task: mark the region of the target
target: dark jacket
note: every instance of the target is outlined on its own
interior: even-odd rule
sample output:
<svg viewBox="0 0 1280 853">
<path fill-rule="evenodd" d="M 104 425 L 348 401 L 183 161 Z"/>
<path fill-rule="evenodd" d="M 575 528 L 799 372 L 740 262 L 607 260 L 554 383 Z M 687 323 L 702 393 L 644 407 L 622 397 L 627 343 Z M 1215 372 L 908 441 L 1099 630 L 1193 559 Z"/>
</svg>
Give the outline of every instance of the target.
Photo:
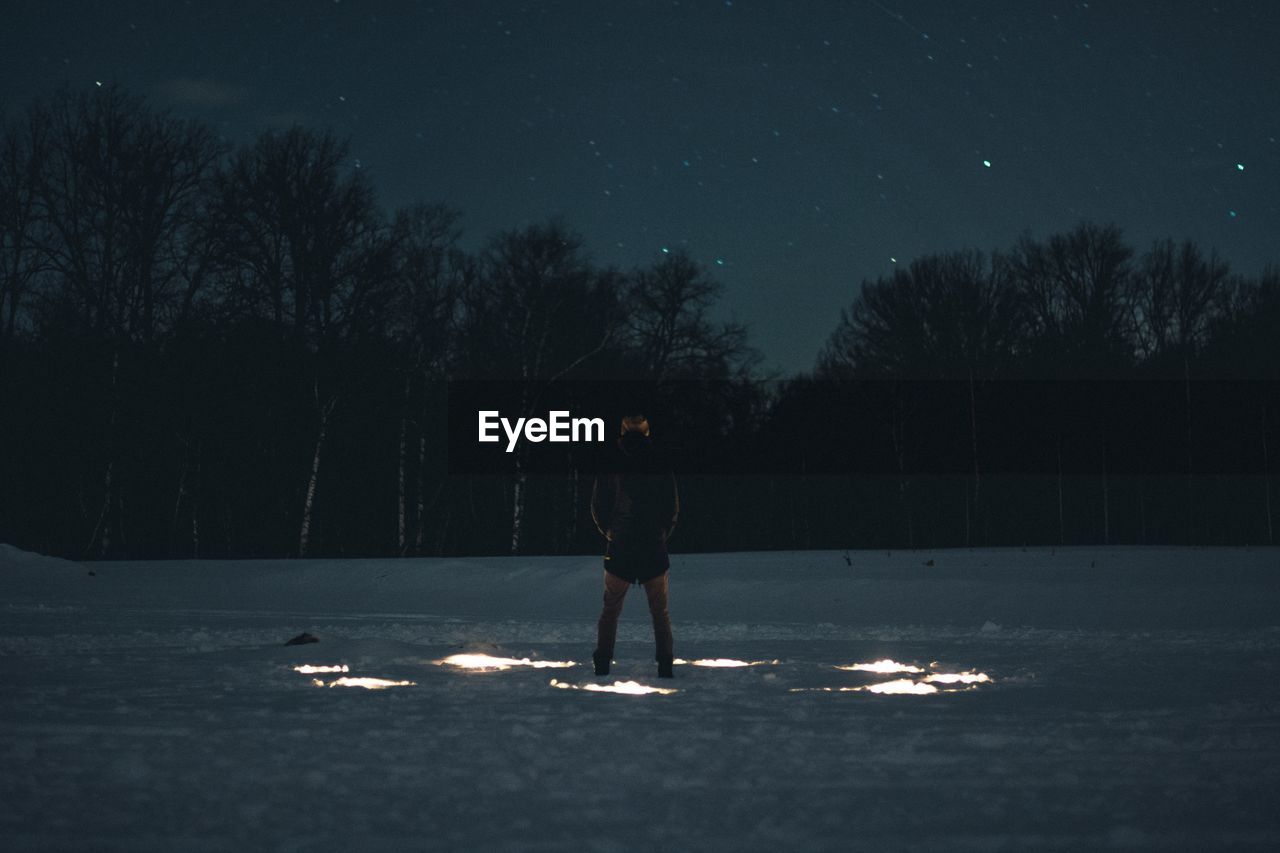
<svg viewBox="0 0 1280 853">
<path fill-rule="evenodd" d="M 647 437 L 635 432 L 627 432 L 619 441 L 616 451 L 608 455 L 593 484 L 591 503 L 592 519 L 608 543 L 603 565 L 610 573 L 629 581 L 642 583 L 666 572 L 670 566 L 666 543 L 676 524 L 679 511 L 679 498 L 675 478 L 664 458 Z"/>
</svg>

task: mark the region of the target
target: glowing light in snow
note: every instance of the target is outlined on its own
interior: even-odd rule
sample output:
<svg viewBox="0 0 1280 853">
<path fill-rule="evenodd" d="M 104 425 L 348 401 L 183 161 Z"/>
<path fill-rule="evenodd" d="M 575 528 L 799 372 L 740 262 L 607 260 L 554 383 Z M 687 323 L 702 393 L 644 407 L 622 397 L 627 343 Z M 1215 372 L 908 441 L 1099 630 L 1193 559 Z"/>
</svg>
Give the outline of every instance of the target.
<svg viewBox="0 0 1280 853">
<path fill-rule="evenodd" d="M 922 682 L 914 682 L 910 679 L 898 679 L 860 687 L 849 687 L 791 688 L 789 692 L 836 692 L 840 693 L 853 692 L 872 692 L 880 694 L 899 695 L 925 695 L 943 692 L 933 685 Z"/>
<path fill-rule="evenodd" d="M 791 688 L 789 692 L 825 692 L 829 693 L 868 692 L 886 695 L 925 695 L 962 692 L 977 689 L 976 685 L 995 681 L 985 673 L 970 670 L 961 672 L 930 672 L 918 680 L 906 677 L 856 686 L 799 688 Z M 927 671 L 917 666 L 886 659 L 868 663 L 859 663 L 835 667 L 840 670 L 884 674 L 921 674 Z M 937 662 L 931 662 L 929 668 L 937 667 Z"/>
<path fill-rule="evenodd" d="M 898 679 L 890 681 L 874 684 L 859 688 L 853 690 L 863 690 L 880 694 L 909 694 L 920 695 L 937 693 L 939 689 L 930 684 L 919 682 L 914 682 L 909 679 Z"/>
<path fill-rule="evenodd" d="M 349 687 L 359 687 L 374 690 L 405 686 L 415 686 L 413 681 L 394 681 L 385 679 L 365 677 L 357 677 L 353 678 L 344 676 L 328 683 L 327 686 L 331 688 L 336 686 Z M 315 679 L 314 683 L 321 684 L 320 679 Z"/>
<path fill-rule="evenodd" d="M 1242 163 L 1238 163 L 1237 162 L 1236 167 L 1238 171 L 1244 171 L 1245 169 L 1244 165 Z"/>
<path fill-rule="evenodd" d="M 992 164 L 991 161 L 985 159 L 982 162 L 985 168 L 991 168 Z"/>
<path fill-rule="evenodd" d="M 348 673 L 350 668 L 346 665 L 334 665 L 330 666 L 324 665 L 302 665 L 293 667 L 294 671 L 304 674 L 327 673 Z"/>
<path fill-rule="evenodd" d="M 679 691 L 675 689 L 655 687 L 644 685 L 634 681 L 617 681 L 610 685 L 590 683 L 578 686 L 552 679 L 549 685 L 562 689 L 572 689 L 596 692 L 605 692 L 629 695 L 644 695 L 653 694 L 668 695 Z"/>
<path fill-rule="evenodd" d="M 933 682 L 947 684 L 959 683 L 964 684 L 984 683 L 993 681 L 990 677 L 984 673 L 964 672 L 962 673 L 936 673 L 928 675 L 924 680 L 926 682 Z"/>
<path fill-rule="evenodd" d="M 534 661 L 528 658 L 517 659 L 496 657 L 483 654 L 455 654 L 437 662 L 441 665 L 447 665 L 459 668 L 483 671 L 495 671 L 506 670 L 514 667 L 547 668 L 566 668 L 575 666 L 576 662 L 566 661 Z"/>
<path fill-rule="evenodd" d="M 835 667 L 845 671 L 858 671 L 884 674 L 901 673 L 921 673 L 925 671 L 921 668 L 913 665 L 900 663 L 889 659 L 884 659 L 870 663 L 858 663 Z"/>
<path fill-rule="evenodd" d="M 746 661 L 734 659 L 725 659 L 699 659 L 691 661 L 680 659 L 676 659 L 672 662 L 677 665 L 689 665 L 712 668 L 735 668 L 765 665 L 777 665 L 779 660 L 763 661 Z"/>
<path fill-rule="evenodd" d="M 734 668 L 751 666 L 751 662 L 729 659 L 703 659 L 692 661 L 692 665 L 696 666 L 714 668 Z"/>
</svg>

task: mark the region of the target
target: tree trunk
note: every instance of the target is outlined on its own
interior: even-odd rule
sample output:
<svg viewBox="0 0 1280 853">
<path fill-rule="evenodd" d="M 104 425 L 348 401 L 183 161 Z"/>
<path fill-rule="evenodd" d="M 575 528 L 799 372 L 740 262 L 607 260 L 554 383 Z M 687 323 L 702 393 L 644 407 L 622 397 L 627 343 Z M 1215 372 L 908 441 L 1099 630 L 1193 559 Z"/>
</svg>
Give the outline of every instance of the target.
<svg viewBox="0 0 1280 853">
<path fill-rule="evenodd" d="M 409 379 L 405 377 L 404 408 L 400 421 L 398 455 L 398 473 L 397 556 L 404 556 L 407 548 L 406 512 L 406 447 L 407 413 L 409 393 Z"/>
<path fill-rule="evenodd" d="M 191 499 L 191 519 L 192 559 L 200 559 L 200 534 L 199 513 L 200 507 L 199 500 L 202 465 L 202 442 L 198 441 L 196 453 L 197 457 L 196 462 L 195 482 Z"/>
<path fill-rule="evenodd" d="M 1063 481 L 1061 459 L 1061 448 L 1060 439 L 1057 445 L 1057 502 L 1059 529 L 1059 546 L 1064 545 L 1064 519 L 1063 496 Z"/>
<path fill-rule="evenodd" d="M 521 541 L 527 479 L 524 463 L 517 452 L 516 471 L 512 494 L 512 532 L 510 550 L 511 555 L 518 554 Z"/>
<path fill-rule="evenodd" d="M 307 556 L 311 540 L 313 511 L 322 451 L 326 436 L 329 417 L 336 402 L 336 398 L 331 398 L 321 409 L 319 426 L 305 499 L 300 527 L 298 556 L 303 557 Z"/>
<path fill-rule="evenodd" d="M 1106 444 L 1104 439 L 1103 447 L 1102 493 L 1103 503 L 1103 534 L 1104 545 L 1109 545 L 1109 484 L 1107 464 Z"/>
<path fill-rule="evenodd" d="M 111 510 L 115 501 L 114 484 L 114 458 L 116 450 L 116 428 L 118 408 L 119 347 L 113 351 L 111 389 L 111 407 L 107 430 L 107 449 L 108 459 L 104 475 L 104 497 L 98 520 L 85 551 L 89 552 L 97 541 L 100 545 L 99 554 L 105 558 L 111 550 L 112 526 Z"/>
<path fill-rule="evenodd" d="M 1273 526 L 1271 501 L 1270 478 L 1269 456 L 1267 440 L 1267 431 L 1268 425 L 1266 401 L 1264 399 L 1262 417 L 1262 445 L 1264 466 L 1263 472 L 1268 542 L 1271 546 L 1275 544 Z"/>
<path fill-rule="evenodd" d="M 194 472 L 191 459 L 192 453 L 189 440 L 183 440 L 184 449 L 183 464 L 178 485 L 178 492 L 175 502 L 172 530 L 176 538 L 179 528 L 179 522 L 184 504 L 188 507 L 191 521 L 190 529 L 192 558 L 199 558 L 199 514 L 200 462 L 201 445 L 198 441 L 195 453 Z M 188 488 L 188 472 L 192 472 L 193 484 Z"/>
<path fill-rule="evenodd" d="M 976 521 L 979 517 L 981 492 L 980 491 L 980 467 L 978 447 L 978 438 L 976 418 L 976 401 L 973 372 L 970 368 L 969 375 L 969 392 L 972 460 L 973 466 L 973 514 Z M 969 538 L 968 523 L 966 525 L 966 544 L 973 545 Z"/>
<path fill-rule="evenodd" d="M 425 433 L 420 432 L 418 450 L 418 467 L 416 513 L 415 548 L 415 553 L 420 556 L 423 551 L 425 532 L 425 474 L 426 452 L 426 438 Z"/>
<path fill-rule="evenodd" d="M 1189 361 L 1184 354 L 1184 386 L 1186 410 L 1186 508 L 1187 512 L 1185 529 L 1187 538 L 1187 545 L 1195 540 L 1193 529 L 1194 517 L 1192 465 L 1192 413 L 1191 388 L 1189 378 Z"/>
<path fill-rule="evenodd" d="M 183 464 L 180 473 L 175 502 L 171 531 L 176 535 L 182 506 L 187 497 L 186 483 L 187 473 L 190 466 L 190 455 L 189 442 L 184 440 Z"/>
<path fill-rule="evenodd" d="M 579 502 L 581 498 L 579 478 L 579 472 L 576 466 L 572 466 L 570 474 L 571 480 L 571 509 L 569 515 L 569 523 L 568 536 L 565 550 L 571 552 L 576 542 L 580 509 Z"/>
<path fill-rule="evenodd" d="M 104 498 L 99 517 L 86 552 L 92 548 L 95 541 L 99 543 L 99 556 L 105 557 L 109 555 L 111 544 L 111 508 L 114 501 L 113 483 L 114 467 L 114 460 L 109 460 L 106 467 L 104 477 Z"/>
<path fill-rule="evenodd" d="M 905 438 L 903 434 L 905 428 L 904 419 L 897 400 L 894 400 L 889 419 L 891 437 L 898 469 L 897 496 L 900 513 L 906 528 L 908 548 L 914 548 L 913 522 L 909 504 L 907 500 L 907 479 L 905 475 Z"/>
</svg>

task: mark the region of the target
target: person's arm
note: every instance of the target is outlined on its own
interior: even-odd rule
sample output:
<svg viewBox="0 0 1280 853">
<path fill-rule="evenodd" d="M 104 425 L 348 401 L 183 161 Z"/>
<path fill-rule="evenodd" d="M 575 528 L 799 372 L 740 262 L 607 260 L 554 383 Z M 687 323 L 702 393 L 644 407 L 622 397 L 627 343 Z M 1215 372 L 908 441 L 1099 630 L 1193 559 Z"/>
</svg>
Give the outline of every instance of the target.
<svg viewBox="0 0 1280 853">
<path fill-rule="evenodd" d="M 670 520 L 664 538 L 669 539 L 673 532 L 676 526 L 680 509 L 680 502 L 677 482 L 673 472 L 669 474 L 671 487 Z"/>
<path fill-rule="evenodd" d="M 601 517 L 603 508 L 601 505 L 602 497 L 600 494 L 599 486 L 600 478 L 598 474 L 593 478 L 593 483 L 590 501 L 590 509 L 593 522 L 601 536 L 608 540 L 609 536 L 607 529 L 607 519 L 602 522 Z"/>
</svg>

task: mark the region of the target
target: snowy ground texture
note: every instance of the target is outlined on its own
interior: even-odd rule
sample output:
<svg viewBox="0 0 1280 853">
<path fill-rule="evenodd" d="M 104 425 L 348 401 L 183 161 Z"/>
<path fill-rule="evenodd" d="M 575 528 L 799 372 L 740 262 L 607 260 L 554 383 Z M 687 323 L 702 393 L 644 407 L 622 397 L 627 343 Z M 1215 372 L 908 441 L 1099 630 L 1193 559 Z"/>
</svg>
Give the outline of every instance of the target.
<svg viewBox="0 0 1280 853">
<path fill-rule="evenodd" d="M 677 666 L 673 682 L 656 680 L 642 594 L 628 597 L 613 677 L 596 679 L 588 666 L 601 586 L 598 558 L 112 563 L 74 564 L 0 547 L 0 850 L 414 850 L 1280 849 L 1280 672 L 1280 551 L 1272 549 L 1110 549 L 851 552 L 802 552 L 673 556 L 671 606 L 680 658 L 762 662 L 742 667 Z M 438 662 L 462 652 L 576 666 L 467 670 Z M 887 659 L 921 670 L 879 674 L 836 667 Z M 580 689 L 629 681 L 676 693 L 622 694 Z M 917 694 L 840 690 L 894 681 Z M 376 690 L 338 681 L 343 678 L 411 682 Z M 316 645 L 282 645 L 303 630 L 320 637 Z M 304 665 L 346 667 L 346 672 L 298 673 Z M 929 677 L 967 673 L 969 684 Z"/>
</svg>

